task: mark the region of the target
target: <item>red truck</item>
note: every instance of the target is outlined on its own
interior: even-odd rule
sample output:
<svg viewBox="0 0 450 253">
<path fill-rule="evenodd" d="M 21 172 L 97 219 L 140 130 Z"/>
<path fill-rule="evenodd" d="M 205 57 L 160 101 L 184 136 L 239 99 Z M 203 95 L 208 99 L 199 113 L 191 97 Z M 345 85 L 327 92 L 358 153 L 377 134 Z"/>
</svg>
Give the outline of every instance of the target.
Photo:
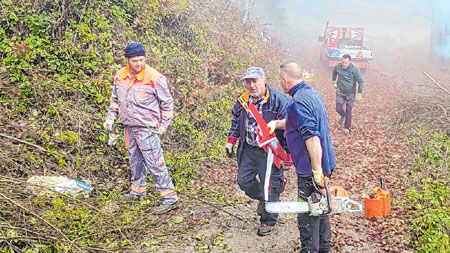
<svg viewBox="0 0 450 253">
<path fill-rule="evenodd" d="M 329 27 L 327 23 L 323 36 L 319 36 L 318 40 L 322 43 L 320 51 L 320 57 L 321 61 L 325 62 L 329 67 L 333 67 L 340 62 L 343 55 L 348 53 L 352 58 L 352 63 L 362 70 L 368 69 L 370 66 L 369 61 L 373 59 L 374 54 L 372 50 L 363 46 L 363 38 L 364 28 L 354 27 Z"/>
</svg>

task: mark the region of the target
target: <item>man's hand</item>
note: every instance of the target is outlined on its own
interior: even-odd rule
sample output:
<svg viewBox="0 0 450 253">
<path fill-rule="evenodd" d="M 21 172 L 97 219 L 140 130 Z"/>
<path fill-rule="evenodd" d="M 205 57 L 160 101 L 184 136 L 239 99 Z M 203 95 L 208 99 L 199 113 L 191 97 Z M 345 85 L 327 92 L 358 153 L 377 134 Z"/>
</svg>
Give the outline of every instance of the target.
<svg viewBox="0 0 450 253">
<path fill-rule="evenodd" d="M 280 162 L 281 166 L 280 165 L 281 169 L 286 170 L 295 169 L 295 167 L 294 163 L 290 154 L 287 154 L 287 160 L 285 161 L 281 160 Z"/>
<path fill-rule="evenodd" d="M 113 125 L 114 124 L 114 120 L 110 119 L 107 119 L 104 123 L 103 125 L 105 130 L 109 131 L 110 132 L 112 131 Z"/>
<path fill-rule="evenodd" d="M 321 187 L 324 187 L 324 182 L 325 178 L 323 172 L 322 173 L 322 168 L 318 169 L 320 170 L 312 170 L 313 174 L 313 177 L 316 184 Z"/>
<path fill-rule="evenodd" d="M 356 100 L 358 101 L 362 100 L 362 93 L 357 93 L 355 97 Z"/>
<path fill-rule="evenodd" d="M 288 170 L 295 169 L 295 166 L 293 162 L 291 161 L 280 161 L 281 165 L 281 168 L 284 170 Z"/>
<path fill-rule="evenodd" d="M 158 130 L 158 135 L 161 136 L 165 134 L 167 130 L 165 127 L 161 126 L 160 126 Z"/>
<path fill-rule="evenodd" d="M 273 134 L 276 129 L 278 126 L 278 120 L 273 120 L 271 121 L 270 121 L 267 125 L 269 129 L 269 134 Z"/>
<path fill-rule="evenodd" d="M 235 155 L 234 148 L 234 144 L 232 143 L 227 142 L 225 145 L 225 149 L 227 154 L 229 158 L 231 158 Z"/>
<path fill-rule="evenodd" d="M 336 90 L 337 88 L 337 81 L 333 81 L 333 85 Z"/>
</svg>

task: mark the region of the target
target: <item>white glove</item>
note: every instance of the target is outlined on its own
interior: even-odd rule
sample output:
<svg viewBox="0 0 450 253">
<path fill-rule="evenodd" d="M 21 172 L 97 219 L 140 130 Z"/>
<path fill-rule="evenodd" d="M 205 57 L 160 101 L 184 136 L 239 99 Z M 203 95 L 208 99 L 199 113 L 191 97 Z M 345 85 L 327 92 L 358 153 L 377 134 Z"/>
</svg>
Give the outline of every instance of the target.
<svg viewBox="0 0 450 253">
<path fill-rule="evenodd" d="M 273 134 L 276 129 L 278 125 L 278 121 L 277 120 L 274 120 L 270 121 L 267 125 L 269 129 L 269 134 Z"/>
<path fill-rule="evenodd" d="M 105 130 L 110 131 L 111 133 L 113 126 L 114 122 L 115 121 L 111 119 L 107 119 L 104 123 L 103 125 Z"/>
<path fill-rule="evenodd" d="M 336 90 L 337 88 L 337 81 L 333 81 L 333 85 Z"/>
<path fill-rule="evenodd" d="M 164 135 L 167 129 L 164 127 L 160 126 L 158 132 L 158 133 L 160 136 Z"/>
<path fill-rule="evenodd" d="M 319 186 L 324 186 L 323 180 L 324 182 L 324 176 L 322 170 L 323 169 L 318 169 L 320 170 L 312 170 L 313 174 L 313 176 L 315 183 Z"/>
<path fill-rule="evenodd" d="M 234 153 L 234 144 L 230 143 L 227 142 L 225 145 L 225 149 L 228 156 L 228 157 L 232 158 L 230 157 L 233 157 Z"/>
<path fill-rule="evenodd" d="M 362 93 L 357 93 L 355 97 L 356 100 L 358 101 L 362 100 Z"/>
</svg>

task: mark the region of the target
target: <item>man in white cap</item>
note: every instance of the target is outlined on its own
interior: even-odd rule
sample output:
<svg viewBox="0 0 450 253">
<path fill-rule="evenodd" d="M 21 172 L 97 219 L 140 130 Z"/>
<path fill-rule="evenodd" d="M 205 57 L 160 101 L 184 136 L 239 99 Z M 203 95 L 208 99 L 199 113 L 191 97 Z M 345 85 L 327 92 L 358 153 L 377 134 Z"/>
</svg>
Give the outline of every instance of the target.
<svg viewBox="0 0 450 253">
<path fill-rule="evenodd" d="M 226 152 L 231 156 L 234 152 L 238 140 L 237 154 L 238 170 L 237 180 L 240 187 L 248 197 L 259 201 L 257 212 L 260 217 L 260 226 L 257 231 L 257 235 L 264 236 L 270 234 L 276 224 L 278 215 L 269 213 L 264 208 L 263 196 L 264 188 L 263 190 L 266 169 L 267 155 L 265 151 L 258 146 L 259 143 L 256 131 L 258 127 L 256 120 L 246 109 L 249 102 L 253 103 L 266 122 L 284 119 L 286 115 L 286 109 L 288 104 L 288 100 L 285 94 L 266 84 L 266 78 L 263 69 L 259 67 L 252 67 L 247 69 L 245 75 L 241 80 L 246 85 L 247 91 L 241 94 L 232 111 L 232 120 L 227 142 L 225 146 Z M 282 190 L 285 180 L 282 170 L 273 165 L 272 170 L 269 201 L 278 201 Z M 287 151 L 285 138 L 283 136 L 284 130 L 275 130 L 276 135 L 281 144 Z M 259 181 L 257 180 L 256 175 L 258 175 Z"/>
</svg>

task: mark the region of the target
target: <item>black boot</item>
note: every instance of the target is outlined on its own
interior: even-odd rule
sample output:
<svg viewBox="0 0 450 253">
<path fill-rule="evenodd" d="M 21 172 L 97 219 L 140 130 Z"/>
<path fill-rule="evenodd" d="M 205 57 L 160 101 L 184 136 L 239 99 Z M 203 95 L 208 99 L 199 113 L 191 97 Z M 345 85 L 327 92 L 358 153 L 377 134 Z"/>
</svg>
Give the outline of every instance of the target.
<svg viewBox="0 0 450 253">
<path fill-rule="evenodd" d="M 274 226 L 271 226 L 262 224 L 258 229 L 257 231 L 257 235 L 261 236 L 265 236 L 271 234 L 274 228 Z"/>
</svg>

